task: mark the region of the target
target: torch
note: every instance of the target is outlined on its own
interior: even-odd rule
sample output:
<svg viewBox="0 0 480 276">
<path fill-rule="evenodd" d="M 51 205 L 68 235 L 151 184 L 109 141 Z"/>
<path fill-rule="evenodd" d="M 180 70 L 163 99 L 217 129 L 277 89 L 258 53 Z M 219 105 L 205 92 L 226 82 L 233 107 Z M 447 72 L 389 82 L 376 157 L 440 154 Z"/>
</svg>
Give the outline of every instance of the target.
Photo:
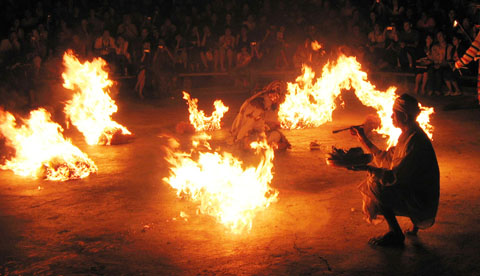
<svg viewBox="0 0 480 276">
<path fill-rule="evenodd" d="M 363 127 L 365 125 L 361 124 L 363 125 L 356 125 L 341 129 L 334 130 L 331 132 L 335 134 L 337 133 L 348 130 L 355 128 Z"/>
<path fill-rule="evenodd" d="M 471 43 L 473 42 L 471 37 L 469 35 L 465 30 L 461 24 L 459 24 L 457 20 L 454 20 L 453 25 L 453 26 L 455 29 L 458 25 L 459 27 L 459 28 L 462 32 L 468 39 L 470 42 Z M 459 69 L 458 71 L 461 76 L 462 74 L 462 73 Z M 455 70 L 455 66 L 454 65 L 452 69 Z"/>
<path fill-rule="evenodd" d="M 457 20 L 454 20 L 453 25 L 453 26 L 455 29 L 458 25 L 460 29 L 464 35 L 468 38 L 470 42 L 472 42 L 472 38 L 469 35 L 465 30 L 461 24 L 459 24 Z"/>
</svg>

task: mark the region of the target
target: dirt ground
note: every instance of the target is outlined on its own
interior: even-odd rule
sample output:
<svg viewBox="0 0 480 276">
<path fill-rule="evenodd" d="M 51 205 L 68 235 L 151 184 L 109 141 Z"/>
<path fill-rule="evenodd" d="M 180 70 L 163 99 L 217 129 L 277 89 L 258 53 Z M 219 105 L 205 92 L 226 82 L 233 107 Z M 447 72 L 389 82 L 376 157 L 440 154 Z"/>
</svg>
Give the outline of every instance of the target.
<svg viewBox="0 0 480 276">
<path fill-rule="evenodd" d="M 177 198 L 174 190 L 161 179 L 169 174 L 162 147 L 165 142 L 157 136 L 165 134 L 178 136 L 181 141 L 188 141 L 189 135 L 175 135 L 175 123 L 187 120 L 187 109 L 183 99 L 141 102 L 127 96 L 118 101 L 119 111 L 114 118 L 137 136 L 132 143 L 115 146 L 88 146 L 76 130 L 70 129 L 64 133 L 97 164 L 99 173 L 78 181 L 54 182 L 19 177 L 8 171 L 0 171 L 0 275 L 480 275 L 478 251 L 480 244 L 480 173 L 478 165 L 480 161 L 480 109 L 444 111 L 441 106 L 464 98 L 436 99 L 420 97 L 421 104 L 437 108 L 432 123 L 435 127 L 433 142 L 441 171 L 441 195 L 437 221 L 432 228 L 420 232 L 417 239 L 407 239 L 404 248 L 387 249 L 369 247 L 367 240 L 386 231 L 387 224 L 371 225 L 364 221 L 361 211 L 361 198 L 356 186 L 365 176 L 365 172 L 353 172 L 326 166 L 324 155 L 333 145 L 345 148 L 358 146 L 358 142 L 347 132 L 332 135 L 331 130 L 362 122 L 373 111 L 361 106 L 351 93 L 344 96 L 347 105 L 334 111 L 334 121 L 318 128 L 284 131 L 293 146 L 290 151 L 276 154 L 272 186 L 279 191 L 279 200 L 254 217 L 252 231 L 234 235 L 208 215 L 196 215 L 196 204 Z M 200 98 L 200 107 L 210 113 L 214 98 L 222 98 L 230 108 L 224 124 L 229 127 L 242 101 L 249 95 L 221 93 L 214 95 L 199 92 L 192 95 Z M 229 151 L 223 140 L 227 135 L 226 130 L 213 132 L 213 143 Z M 311 152 L 308 145 L 316 139 L 321 145 L 321 150 Z M 53 106 L 54 118 L 61 118 L 61 107 Z M 400 218 L 402 229 L 411 225 L 407 219 Z M 190 216 L 186 221 L 179 217 L 182 211 Z"/>
</svg>

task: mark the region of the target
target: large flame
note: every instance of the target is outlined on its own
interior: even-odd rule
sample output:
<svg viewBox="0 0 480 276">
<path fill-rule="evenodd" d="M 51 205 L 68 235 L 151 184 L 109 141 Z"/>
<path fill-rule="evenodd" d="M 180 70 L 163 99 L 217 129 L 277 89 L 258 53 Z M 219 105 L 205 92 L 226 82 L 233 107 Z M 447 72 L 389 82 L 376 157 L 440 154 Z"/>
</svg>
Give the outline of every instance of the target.
<svg viewBox="0 0 480 276">
<path fill-rule="evenodd" d="M 177 190 L 177 194 L 185 196 L 199 204 L 199 212 L 213 216 L 234 233 L 239 233 L 251 229 L 253 218 L 257 212 L 264 209 L 277 200 L 278 192 L 269 186 L 273 176 L 272 174 L 274 151 L 266 142 L 255 142 L 250 145 L 255 149 L 262 154 L 260 163 L 255 167 L 243 168 L 243 163 L 228 152 L 219 153 L 205 150 L 209 148 L 208 142 L 200 143 L 194 140 L 194 145 L 203 145 L 204 150 L 195 149 L 188 153 L 169 150 L 166 159 L 171 165 L 171 175 L 163 180 Z"/>
<path fill-rule="evenodd" d="M 332 121 L 332 113 L 336 107 L 335 101 L 342 91 L 353 88 L 358 99 L 365 105 L 376 109 L 381 122 L 380 126 L 376 131 L 388 138 L 387 144 L 390 147 L 396 144 L 401 133 L 401 130 L 393 126 L 392 117 L 392 109 L 394 102 L 397 97 L 395 87 L 391 87 L 384 91 L 379 91 L 368 81 L 366 73 L 361 70 L 361 65 L 357 62 L 355 57 L 347 57 L 341 54 L 336 63 L 329 63 L 324 66 L 321 78 L 315 79 L 315 74 L 309 66 L 303 66 L 303 74 L 297 78 L 295 83 L 288 83 L 288 89 L 284 103 L 281 104 L 279 110 L 279 118 L 283 128 L 294 129 L 309 127 L 317 127 L 329 121 Z M 433 108 L 424 107 L 420 105 L 421 112 L 417 119 L 420 125 L 431 139 L 434 127 L 429 123 L 430 115 L 434 112 Z"/>
<path fill-rule="evenodd" d="M 16 119 L 11 113 L 0 110 L 0 131 L 6 139 L 6 144 L 15 150 L 15 155 L 6 161 L 0 168 L 12 170 L 16 175 L 27 176 L 35 178 L 42 176 L 49 180 L 61 181 L 84 178 L 97 171 L 96 165 L 82 152 L 62 136 L 62 127 L 51 120 L 51 115 L 45 109 L 39 109 L 31 112 L 29 118 L 25 120 L 21 126 L 17 126 Z"/>
<path fill-rule="evenodd" d="M 229 107 L 225 106 L 221 100 L 216 100 L 214 103 L 215 109 L 210 117 L 206 116 L 203 110 L 198 111 L 198 99 L 194 98 L 191 98 L 187 92 L 183 91 L 183 99 L 187 100 L 189 113 L 190 113 L 189 118 L 190 122 L 194 127 L 196 131 L 216 130 L 221 128 L 221 120 L 226 112 L 229 110 Z"/>
<path fill-rule="evenodd" d="M 132 133 L 125 127 L 112 120 L 111 115 L 116 112 L 118 108 L 109 95 L 109 89 L 114 83 L 109 79 L 108 73 L 102 69 L 107 64 L 102 58 L 96 58 L 91 62 L 86 62 L 82 64 L 73 54 L 73 52 L 69 51 L 64 54 L 63 59 L 65 67 L 65 71 L 62 75 L 64 82 L 63 87 L 74 90 L 76 85 L 80 91 L 73 95 L 73 99 L 67 102 L 65 110 L 68 119 L 82 132 L 85 137 L 88 144 L 93 145 L 101 144 L 110 145 L 115 134 L 128 136 Z"/>
</svg>

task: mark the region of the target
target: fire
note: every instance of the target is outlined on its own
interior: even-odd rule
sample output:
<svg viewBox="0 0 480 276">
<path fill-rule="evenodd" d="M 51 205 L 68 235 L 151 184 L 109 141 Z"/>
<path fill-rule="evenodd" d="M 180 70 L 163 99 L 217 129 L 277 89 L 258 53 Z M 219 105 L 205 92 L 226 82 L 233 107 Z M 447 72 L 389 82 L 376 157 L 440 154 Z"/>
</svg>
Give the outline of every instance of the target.
<svg viewBox="0 0 480 276">
<path fill-rule="evenodd" d="M 394 127 L 391 116 L 394 102 L 397 97 L 396 92 L 396 87 L 391 87 L 384 91 L 379 91 L 368 81 L 366 73 L 361 70 L 361 65 L 357 62 L 355 57 L 347 57 L 341 54 L 336 63 L 329 63 L 324 66 L 321 78 L 315 79 L 315 74 L 309 66 L 303 66 L 303 74 L 297 78 L 295 83 L 288 83 L 286 98 L 284 102 L 280 106 L 278 115 L 283 128 L 292 129 L 296 129 L 310 127 L 317 127 L 329 121 L 332 121 L 332 113 L 336 107 L 335 101 L 344 89 L 348 90 L 353 88 L 358 99 L 365 105 L 376 109 L 381 122 L 380 127 L 374 131 L 388 138 L 388 147 L 395 146 L 401 133 L 400 129 Z M 420 125 L 431 139 L 434 127 L 429 123 L 430 114 L 434 113 L 433 108 L 424 107 L 420 105 L 421 112 L 417 119 Z"/>
<path fill-rule="evenodd" d="M 316 41 L 311 42 L 311 46 L 312 50 L 317 51 L 323 48 L 323 45 L 319 43 L 319 42 L 315 40 Z"/>
<path fill-rule="evenodd" d="M 251 147 L 257 150 L 257 154 L 261 154 L 261 162 L 255 167 L 248 167 L 244 169 L 241 161 L 228 152 L 219 153 L 211 151 L 207 141 L 200 143 L 194 140 L 194 144 L 203 144 L 205 150 L 199 150 L 195 148 L 189 153 L 169 150 L 166 159 L 171 166 L 170 176 L 162 179 L 177 190 L 177 196 L 184 196 L 199 204 L 198 210 L 203 213 L 214 217 L 234 233 L 240 233 L 246 230 L 250 230 L 252 226 L 252 221 L 256 213 L 264 209 L 277 200 L 278 192 L 269 186 L 273 176 L 272 172 L 273 166 L 274 150 L 265 142 L 252 142 Z M 174 148 L 178 147 L 178 143 L 174 141 Z"/>
<path fill-rule="evenodd" d="M 86 62 L 82 64 L 73 54 L 73 52 L 69 51 L 64 54 L 63 59 L 66 68 L 62 76 L 64 80 L 63 86 L 68 89 L 74 90 L 76 86 L 80 90 L 72 96 L 74 98 L 66 103 L 65 110 L 67 117 L 79 130 L 85 136 L 86 142 L 90 145 L 104 144 L 105 145 L 111 145 L 113 139 L 119 135 L 130 136 L 131 132 L 125 127 L 119 124 L 111 119 L 112 114 L 116 112 L 118 108 L 109 95 L 109 88 L 114 84 L 108 77 L 108 73 L 102 69 L 107 64 L 102 58 L 96 58 L 91 62 Z"/>
<path fill-rule="evenodd" d="M 15 118 L 11 113 L 0 110 L 0 131 L 6 139 L 7 146 L 12 147 L 15 151 L 15 155 L 6 161 L 0 168 L 5 170 L 7 169 L 11 170 L 18 175 L 36 178 L 42 176 L 49 180 L 61 181 L 84 178 L 97 171 L 97 167 L 91 159 L 79 149 L 73 145 L 63 137 L 63 130 L 61 126 L 51 120 L 51 115 L 45 109 L 39 109 L 30 112 L 30 117 L 24 121 L 22 125 L 18 126 Z"/>
<path fill-rule="evenodd" d="M 183 91 L 183 99 L 187 100 L 189 108 L 188 109 L 190 114 L 189 118 L 190 122 L 194 127 L 196 131 L 216 130 L 221 128 L 221 120 L 226 112 L 229 110 L 229 107 L 225 106 L 221 100 L 216 100 L 214 103 L 215 109 L 210 117 L 205 116 L 204 111 L 198 111 L 198 99 L 194 98 L 191 98 L 187 92 Z"/>
<path fill-rule="evenodd" d="M 426 107 L 422 106 L 419 102 L 419 105 L 421 112 L 417 118 L 417 122 L 418 122 L 420 126 L 425 132 L 430 139 L 433 139 L 433 132 L 434 128 L 433 127 L 430 123 L 430 115 L 434 113 L 434 108 L 432 107 Z"/>
</svg>

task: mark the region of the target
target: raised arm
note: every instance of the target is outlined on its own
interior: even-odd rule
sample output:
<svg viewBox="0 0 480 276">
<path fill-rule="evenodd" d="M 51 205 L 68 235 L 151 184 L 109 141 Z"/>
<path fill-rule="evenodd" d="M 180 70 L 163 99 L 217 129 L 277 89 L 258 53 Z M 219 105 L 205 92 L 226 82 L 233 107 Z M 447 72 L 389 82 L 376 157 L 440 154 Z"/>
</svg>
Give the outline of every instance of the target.
<svg viewBox="0 0 480 276">
<path fill-rule="evenodd" d="M 480 33 L 479 33 L 474 40 L 471 45 L 467 50 L 465 54 L 457 61 L 455 63 L 455 68 L 460 68 L 470 63 L 475 57 L 480 49 Z"/>
<path fill-rule="evenodd" d="M 381 151 L 378 147 L 373 144 L 368 138 L 365 133 L 363 127 L 352 127 L 350 130 L 351 134 L 357 137 L 357 138 L 364 148 L 365 148 L 371 153 L 374 155 L 376 155 L 380 153 Z"/>
</svg>

